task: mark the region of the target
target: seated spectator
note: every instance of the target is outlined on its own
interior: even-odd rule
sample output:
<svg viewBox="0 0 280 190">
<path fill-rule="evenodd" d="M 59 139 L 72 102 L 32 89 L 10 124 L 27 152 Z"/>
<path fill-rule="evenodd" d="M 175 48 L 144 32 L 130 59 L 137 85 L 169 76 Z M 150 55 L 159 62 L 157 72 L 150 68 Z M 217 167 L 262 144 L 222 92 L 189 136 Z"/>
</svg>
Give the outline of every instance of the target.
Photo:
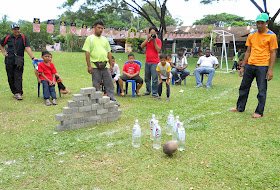
<svg viewBox="0 0 280 190">
<path fill-rule="evenodd" d="M 53 63 L 50 62 L 50 56 L 51 54 L 47 51 L 43 51 L 42 54 L 43 61 L 38 65 L 38 69 L 40 80 L 43 85 L 44 91 L 43 89 L 43 94 L 45 101 L 45 105 L 50 106 L 51 104 L 50 100 L 50 96 L 51 96 L 53 101 L 52 102 L 53 105 L 57 105 L 56 98 L 55 85 L 56 81 L 55 76 L 58 76 L 60 79 L 60 77 L 57 73 L 56 69 Z"/>
<path fill-rule="evenodd" d="M 135 80 L 138 85 L 137 86 L 136 92 L 137 96 L 141 96 L 139 93 L 139 91 L 143 84 L 143 79 L 139 76 L 140 72 L 140 68 L 138 64 L 134 62 L 135 58 L 134 53 L 133 55 L 132 53 L 128 55 L 128 59 L 129 63 L 126 63 L 123 68 L 123 74 L 119 79 L 119 84 L 121 92 L 120 94 L 123 98 L 124 97 L 123 82 L 124 81 L 131 80 Z"/>
<path fill-rule="evenodd" d="M 169 63 L 167 61 L 167 56 L 165 54 L 161 54 L 160 57 L 160 62 L 157 66 L 156 70 L 158 71 L 159 82 L 158 89 L 158 99 L 161 100 L 162 89 L 162 85 L 164 81 L 166 84 L 166 91 L 167 97 L 166 101 L 170 101 L 170 97 L 169 99 L 170 93 L 170 75 L 171 67 Z"/>
<path fill-rule="evenodd" d="M 119 82 L 118 82 L 120 75 L 120 70 L 118 64 L 115 63 L 115 59 L 113 55 L 112 58 L 113 68 L 113 72 L 111 72 L 112 77 L 113 81 L 113 83 L 116 83 L 117 85 L 116 91 L 118 94 Z M 99 91 L 100 90 L 101 90 L 105 93 L 104 94 L 103 96 L 107 96 L 106 93 L 106 89 L 103 84 L 103 82 L 102 80 L 100 87 Z M 104 89 L 101 88 L 103 87 Z"/>
<path fill-rule="evenodd" d="M 71 93 L 73 92 L 69 90 L 63 85 L 62 80 L 60 77 L 56 76 L 55 76 L 57 84 L 58 84 L 58 88 L 59 88 L 61 94 L 64 94 Z M 41 80 L 39 76 L 38 67 L 36 67 L 34 71 L 39 83 L 41 83 Z M 52 55 L 48 55 L 50 56 L 49 58 L 50 64 L 52 60 Z"/>
<path fill-rule="evenodd" d="M 216 57 L 211 55 L 210 50 L 211 49 L 206 49 L 205 54 L 205 55 L 200 57 L 197 63 L 197 67 L 194 72 L 196 79 L 197 86 L 194 87 L 198 88 L 202 87 L 202 83 L 200 77 L 201 74 L 209 74 L 206 86 L 209 90 L 211 87 L 212 80 L 214 76 L 215 70 L 220 66 Z M 213 69 L 214 65 L 216 65 L 215 68 L 214 67 Z"/>
<path fill-rule="evenodd" d="M 173 57 L 170 63 L 172 67 L 171 73 L 175 78 L 175 84 L 178 85 L 178 84 L 181 85 L 182 80 L 183 80 L 191 73 L 186 69 L 188 66 L 187 59 L 184 55 L 184 48 L 180 48 L 178 51 L 178 54 Z M 178 76 L 177 72 L 181 72 L 182 73 L 180 77 Z"/>
<path fill-rule="evenodd" d="M 166 62 L 168 62 L 170 64 L 172 56 L 170 55 L 172 54 L 167 54 L 167 58 Z"/>
</svg>

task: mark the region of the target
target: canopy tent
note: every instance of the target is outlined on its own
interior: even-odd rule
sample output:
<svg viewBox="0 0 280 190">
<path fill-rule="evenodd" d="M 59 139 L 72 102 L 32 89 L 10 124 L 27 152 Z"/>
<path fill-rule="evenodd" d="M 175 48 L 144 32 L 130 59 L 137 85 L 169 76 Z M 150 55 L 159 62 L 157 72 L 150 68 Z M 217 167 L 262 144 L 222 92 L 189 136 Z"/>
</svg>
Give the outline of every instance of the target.
<svg viewBox="0 0 280 190">
<path fill-rule="evenodd" d="M 236 55 L 236 47 L 234 34 L 231 33 L 224 30 L 212 30 L 211 34 L 210 49 L 212 52 L 212 48 L 213 34 L 215 33 L 221 37 L 223 38 L 222 50 L 220 68 L 223 69 L 223 57 L 225 57 L 226 63 L 226 68 L 227 72 L 229 71 L 228 66 L 227 54 L 226 45 L 225 37 L 228 36 L 232 37 L 233 39 L 234 51 Z"/>
</svg>

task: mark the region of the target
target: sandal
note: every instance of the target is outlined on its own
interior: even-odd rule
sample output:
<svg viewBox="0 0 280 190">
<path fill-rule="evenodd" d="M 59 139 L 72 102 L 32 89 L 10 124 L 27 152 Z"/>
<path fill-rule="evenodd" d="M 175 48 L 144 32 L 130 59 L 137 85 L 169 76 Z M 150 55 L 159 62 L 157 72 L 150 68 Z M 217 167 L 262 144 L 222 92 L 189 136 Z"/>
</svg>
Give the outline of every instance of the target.
<svg viewBox="0 0 280 190">
<path fill-rule="evenodd" d="M 14 97 L 18 100 L 23 100 L 22 96 L 19 94 Z"/>
<path fill-rule="evenodd" d="M 140 93 L 135 91 L 136 95 L 139 97 L 141 97 L 141 94 Z"/>
<path fill-rule="evenodd" d="M 122 93 L 120 93 L 121 98 L 122 97 L 125 97 L 125 95 L 123 91 Z"/>
<path fill-rule="evenodd" d="M 52 104 L 53 102 L 53 105 L 57 105 L 57 104 L 56 100 L 53 100 Z"/>
<path fill-rule="evenodd" d="M 50 101 L 46 101 L 45 104 L 46 106 L 50 106 L 51 104 L 51 102 Z"/>
<path fill-rule="evenodd" d="M 263 117 L 259 114 L 255 113 L 252 115 L 252 118 L 258 118 Z"/>
</svg>

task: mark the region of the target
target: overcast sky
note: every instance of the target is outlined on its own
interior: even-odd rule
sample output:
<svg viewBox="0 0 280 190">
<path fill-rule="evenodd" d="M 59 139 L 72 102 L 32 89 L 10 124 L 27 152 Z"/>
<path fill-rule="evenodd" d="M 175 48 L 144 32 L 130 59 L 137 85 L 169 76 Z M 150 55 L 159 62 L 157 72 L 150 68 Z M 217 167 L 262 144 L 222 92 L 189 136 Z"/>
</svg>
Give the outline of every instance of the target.
<svg viewBox="0 0 280 190">
<path fill-rule="evenodd" d="M 173 16 L 179 17 L 183 21 L 183 25 L 192 25 L 193 22 L 202 18 L 203 18 L 203 15 L 212 14 L 218 14 L 223 12 L 233 14 L 243 17 L 247 20 L 254 20 L 259 13 L 258 9 L 248 0 L 220 0 L 220 3 L 214 3 L 211 5 L 205 5 L 199 4 L 200 0 L 189 0 L 187 3 L 183 0 L 167 0 L 167 7 L 170 12 Z M 4 14 L 8 15 L 8 19 L 16 23 L 19 19 L 28 21 L 33 22 L 33 18 L 40 18 L 41 22 L 50 19 L 57 19 L 59 15 L 63 13 L 66 9 L 58 9 L 65 0 L 49 0 L 45 1 L 31 0 L 20 0 L 6 1 L 1 0 L 0 9 L 0 17 L 2 18 Z M 267 0 L 268 9 L 270 12 L 270 16 L 273 16 L 280 7 L 280 0 Z M 259 5 L 263 6 L 263 0 L 256 0 Z M 277 22 L 280 22 L 280 14 L 277 19 Z M 72 9 L 77 10 L 78 5 Z"/>
</svg>

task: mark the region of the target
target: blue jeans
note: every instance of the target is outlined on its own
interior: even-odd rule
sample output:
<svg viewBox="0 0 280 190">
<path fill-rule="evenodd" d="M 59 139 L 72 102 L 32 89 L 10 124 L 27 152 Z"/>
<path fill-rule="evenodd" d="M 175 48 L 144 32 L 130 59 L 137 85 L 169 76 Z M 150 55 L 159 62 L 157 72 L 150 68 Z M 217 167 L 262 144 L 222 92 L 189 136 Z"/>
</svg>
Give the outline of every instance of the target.
<svg viewBox="0 0 280 190">
<path fill-rule="evenodd" d="M 52 99 L 56 99 L 55 85 L 53 86 L 49 86 L 49 83 L 47 81 L 43 80 L 41 81 L 44 89 L 43 91 L 43 95 L 45 100 L 47 99 L 51 99 L 50 98 L 51 95 Z"/>
<path fill-rule="evenodd" d="M 181 80 L 183 80 L 191 73 L 186 69 L 182 70 L 184 71 L 179 71 L 175 68 L 172 68 L 171 72 L 175 79 L 175 81 L 179 79 L 179 77 L 177 73 L 180 72 L 182 73 L 180 77 L 181 77 Z"/>
<path fill-rule="evenodd" d="M 201 85 L 202 87 L 202 81 L 201 83 L 200 75 L 201 73 L 205 73 L 209 74 L 208 79 L 206 83 L 206 87 L 207 86 L 211 87 L 212 81 L 213 78 L 215 73 L 215 69 L 210 67 L 198 67 L 200 68 L 196 68 L 194 71 L 195 77 L 196 77 L 196 81 L 197 85 Z"/>
<path fill-rule="evenodd" d="M 267 82 L 266 75 L 268 70 L 268 66 L 261 66 L 249 65 L 247 64 L 244 69 L 243 77 L 239 90 L 239 96 L 236 107 L 239 112 L 243 112 L 245 109 L 250 89 L 252 81 L 256 78 L 258 89 L 258 96 L 257 94 L 258 101 L 258 105 L 255 111 L 255 113 L 262 115 L 264 110 L 266 100 L 267 86 Z"/>
<path fill-rule="evenodd" d="M 153 63 L 145 63 L 145 77 L 146 89 L 146 93 L 148 93 L 150 94 L 152 90 L 152 92 L 153 95 L 157 95 L 158 91 L 158 71 L 156 71 L 157 64 Z M 151 88 L 151 77 L 152 79 L 152 89 Z"/>
</svg>

